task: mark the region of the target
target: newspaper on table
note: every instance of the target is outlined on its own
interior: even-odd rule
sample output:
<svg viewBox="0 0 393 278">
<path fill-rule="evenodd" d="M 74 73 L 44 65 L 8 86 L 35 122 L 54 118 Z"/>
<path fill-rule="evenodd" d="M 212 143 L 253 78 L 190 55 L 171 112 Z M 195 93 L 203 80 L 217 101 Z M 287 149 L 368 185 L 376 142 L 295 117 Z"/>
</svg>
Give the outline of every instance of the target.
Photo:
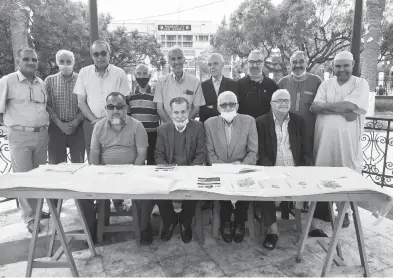
<svg viewBox="0 0 393 278">
<path fill-rule="evenodd" d="M 133 166 L 132 164 L 127 164 L 125 165 L 89 165 L 85 167 L 79 169 L 73 173 L 77 176 L 96 176 L 115 175 L 124 175 L 131 171 L 131 170 Z"/>
<path fill-rule="evenodd" d="M 254 172 L 263 172 L 264 167 L 262 166 L 250 165 L 236 164 L 224 164 L 219 163 L 215 164 L 212 164 L 212 172 L 218 174 L 238 174 Z"/>
</svg>

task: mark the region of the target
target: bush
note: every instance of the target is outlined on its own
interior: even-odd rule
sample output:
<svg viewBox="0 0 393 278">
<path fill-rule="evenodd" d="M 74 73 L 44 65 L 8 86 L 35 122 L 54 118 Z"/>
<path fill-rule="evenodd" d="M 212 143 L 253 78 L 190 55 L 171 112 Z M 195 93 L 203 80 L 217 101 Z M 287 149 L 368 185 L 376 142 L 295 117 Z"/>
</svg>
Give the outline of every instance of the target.
<svg viewBox="0 0 393 278">
<path fill-rule="evenodd" d="M 393 98 L 391 99 L 380 99 L 376 98 L 375 101 L 375 112 L 383 112 L 392 111 L 393 113 Z"/>
</svg>

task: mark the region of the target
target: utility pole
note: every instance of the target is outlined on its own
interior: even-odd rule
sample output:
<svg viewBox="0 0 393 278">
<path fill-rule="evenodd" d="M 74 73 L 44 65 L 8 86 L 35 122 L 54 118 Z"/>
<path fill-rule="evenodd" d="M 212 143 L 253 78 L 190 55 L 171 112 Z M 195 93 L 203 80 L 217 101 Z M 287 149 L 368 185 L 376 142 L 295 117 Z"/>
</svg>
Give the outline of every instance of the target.
<svg viewBox="0 0 393 278">
<path fill-rule="evenodd" d="M 354 12 L 352 28 L 351 45 L 351 51 L 353 55 L 355 63 L 353 70 L 353 75 L 360 77 L 361 73 L 360 60 L 360 50 L 361 42 L 362 20 L 363 0 L 355 0 L 354 7 Z"/>
<path fill-rule="evenodd" d="M 99 39 L 98 28 L 98 19 L 97 4 L 97 0 L 89 0 L 88 4 L 89 10 L 89 14 L 90 34 L 90 45 L 95 41 Z"/>
</svg>

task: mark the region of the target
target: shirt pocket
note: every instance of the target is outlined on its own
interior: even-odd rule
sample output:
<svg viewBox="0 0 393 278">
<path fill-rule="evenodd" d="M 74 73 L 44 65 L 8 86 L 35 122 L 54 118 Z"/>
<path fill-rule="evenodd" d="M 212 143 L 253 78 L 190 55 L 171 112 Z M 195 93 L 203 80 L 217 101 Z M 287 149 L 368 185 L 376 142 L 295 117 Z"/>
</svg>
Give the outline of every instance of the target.
<svg viewBox="0 0 393 278">
<path fill-rule="evenodd" d="M 314 101 L 316 94 L 317 93 L 315 93 L 308 91 L 303 91 L 300 96 L 302 104 L 303 103 L 310 103 L 310 104 Z"/>
</svg>

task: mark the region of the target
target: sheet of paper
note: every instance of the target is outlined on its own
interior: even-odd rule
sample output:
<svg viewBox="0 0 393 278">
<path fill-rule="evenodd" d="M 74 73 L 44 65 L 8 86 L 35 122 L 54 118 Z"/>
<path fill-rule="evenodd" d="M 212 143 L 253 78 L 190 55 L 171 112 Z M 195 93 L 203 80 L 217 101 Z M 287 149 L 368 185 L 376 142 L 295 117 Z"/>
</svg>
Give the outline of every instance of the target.
<svg viewBox="0 0 393 278">
<path fill-rule="evenodd" d="M 126 174 L 131 171 L 133 165 L 88 165 L 88 166 L 81 168 L 74 173 L 77 176 L 86 176 L 105 175 L 122 175 Z"/>
<path fill-rule="evenodd" d="M 263 172 L 264 167 L 263 166 L 249 165 L 245 165 L 239 164 L 241 165 L 227 164 L 214 164 L 210 167 L 212 167 L 212 171 L 213 173 L 224 174 L 237 174 L 241 173 L 258 172 Z"/>
</svg>

